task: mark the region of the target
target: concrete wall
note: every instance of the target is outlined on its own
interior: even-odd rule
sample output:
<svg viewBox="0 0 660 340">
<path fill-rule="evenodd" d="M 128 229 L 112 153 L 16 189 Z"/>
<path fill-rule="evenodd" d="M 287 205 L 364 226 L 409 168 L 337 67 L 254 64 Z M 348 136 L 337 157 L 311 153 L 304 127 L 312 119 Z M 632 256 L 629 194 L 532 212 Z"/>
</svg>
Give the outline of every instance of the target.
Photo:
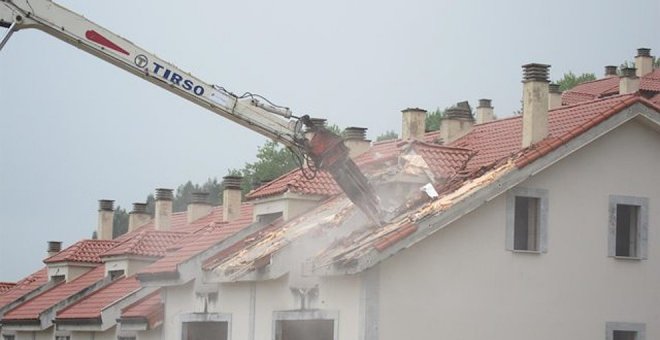
<svg viewBox="0 0 660 340">
<path fill-rule="evenodd" d="M 180 315 L 184 313 L 189 313 L 193 311 L 195 299 L 193 289 L 193 282 L 181 286 L 169 287 L 164 289 L 164 300 L 166 301 L 163 331 L 163 339 L 174 340 L 181 340 L 181 328 Z"/>
<path fill-rule="evenodd" d="M 416 245 L 383 262 L 380 267 L 379 321 L 380 339 L 431 339 L 440 336 L 449 339 L 605 339 L 606 321 L 646 323 L 646 339 L 660 339 L 660 296 L 658 292 L 660 281 L 660 160 L 658 153 L 660 138 L 657 132 L 637 122 L 629 122 L 522 183 L 519 187 L 547 189 L 549 196 L 548 225 L 548 252 L 539 254 L 515 253 L 505 249 L 506 195 L 502 195 Z M 610 194 L 649 197 L 649 225 L 648 260 L 625 260 L 608 257 L 608 204 Z"/>
</svg>

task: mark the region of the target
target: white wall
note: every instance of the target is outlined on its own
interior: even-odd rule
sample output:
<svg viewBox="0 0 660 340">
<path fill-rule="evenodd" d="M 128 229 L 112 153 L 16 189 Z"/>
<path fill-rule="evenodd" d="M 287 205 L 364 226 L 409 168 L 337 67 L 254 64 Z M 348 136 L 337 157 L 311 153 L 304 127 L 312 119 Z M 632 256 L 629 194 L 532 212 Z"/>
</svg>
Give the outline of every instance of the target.
<svg viewBox="0 0 660 340">
<path fill-rule="evenodd" d="M 431 339 L 440 337 L 448 339 L 605 339 L 605 322 L 616 321 L 646 323 L 647 339 L 660 339 L 660 227 L 660 137 L 658 133 L 637 122 L 629 122 L 524 182 L 521 187 L 547 189 L 549 193 L 548 252 L 543 254 L 513 253 L 505 249 L 506 199 L 503 195 L 414 246 L 381 263 L 379 307 L 380 339 Z M 621 260 L 608 257 L 608 203 L 610 194 L 648 197 L 650 202 L 648 260 L 639 261 Z"/>
</svg>

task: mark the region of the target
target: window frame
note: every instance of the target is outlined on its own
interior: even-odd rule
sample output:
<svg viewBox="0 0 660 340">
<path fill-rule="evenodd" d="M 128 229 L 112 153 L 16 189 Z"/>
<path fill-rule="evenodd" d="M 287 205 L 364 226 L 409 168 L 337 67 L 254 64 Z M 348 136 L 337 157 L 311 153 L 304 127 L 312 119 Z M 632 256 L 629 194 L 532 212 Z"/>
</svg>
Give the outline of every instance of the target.
<svg viewBox="0 0 660 340">
<path fill-rule="evenodd" d="M 507 192 L 506 225 L 506 249 L 515 253 L 527 253 L 536 254 L 547 253 L 548 249 L 548 220 L 549 198 L 549 193 L 547 189 L 519 187 L 511 189 Z M 516 197 L 526 197 L 538 199 L 538 230 L 536 243 L 537 245 L 537 250 L 527 250 L 515 249 L 515 217 Z"/>
<path fill-rule="evenodd" d="M 272 324 L 271 329 L 272 335 L 271 340 L 277 340 L 277 336 L 278 326 L 280 321 L 294 321 L 317 320 L 328 320 L 333 322 L 333 336 L 334 340 L 338 340 L 338 331 L 339 311 L 335 310 L 328 310 L 321 309 L 317 310 L 303 310 L 281 311 L 274 311 L 272 317 Z"/>
<path fill-rule="evenodd" d="M 614 340 L 614 331 L 631 331 L 636 332 L 635 340 L 646 340 L 646 325 L 643 323 L 619 322 L 606 322 L 606 340 Z"/>
<path fill-rule="evenodd" d="M 232 340 L 232 313 L 185 313 L 180 315 L 180 323 L 181 331 L 180 338 L 184 340 L 187 330 L 187 323 L 194 322 L 216 322 L 220 323 L 223 322 L 227 323 L 227 340 Z"/>
<path fill-rule="evenodd" d="M 642 197 L 618 195 L 609 195 L 609 202 L 608 237 L 608 256 L 618 259 L 635 260 L 644 260 L 648 258 L 648 215 L 649 199 L 646 197 Z M 617 207 L 620 205 L 637 206 L 639 215 L 637 219 L 636 254 L 633 256 L 624 256 L 616 254 L 617 228 Z"/>
</svg>

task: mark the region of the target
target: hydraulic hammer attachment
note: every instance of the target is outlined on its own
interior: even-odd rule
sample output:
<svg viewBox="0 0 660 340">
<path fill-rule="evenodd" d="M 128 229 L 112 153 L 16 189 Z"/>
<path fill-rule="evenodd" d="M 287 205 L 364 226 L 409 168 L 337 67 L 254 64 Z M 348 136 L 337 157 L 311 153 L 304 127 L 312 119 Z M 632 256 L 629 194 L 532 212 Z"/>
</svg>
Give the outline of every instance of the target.
<svg viewBox="0 0 660 340">
<path fill-rule="evenodd" d="M 368 218 L 379 226 L 383 224 L 382 214 L 380 208 L 379 200 L 368 180 L 349 156 L 349 150 L 344 144 L 342 138 L 336 135 L 323 127 L 314 126 L 311 122 L 304 122 L 314 134 L 308 145 L 308 153 L 318 168 L 328 171 L 350 200 L 364 212 Z"/>
</svg>

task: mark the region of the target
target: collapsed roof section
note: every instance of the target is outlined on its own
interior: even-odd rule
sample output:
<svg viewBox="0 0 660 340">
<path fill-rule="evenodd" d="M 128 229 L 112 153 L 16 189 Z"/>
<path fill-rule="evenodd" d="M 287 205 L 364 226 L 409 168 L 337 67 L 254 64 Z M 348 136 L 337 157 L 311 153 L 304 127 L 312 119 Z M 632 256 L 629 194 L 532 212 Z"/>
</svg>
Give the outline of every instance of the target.
<svg viewBox="0 0 660 340">
<path fill-rule="evenodd" d="M 611 124 L 619 124 L 639 114 L 656 117 L 660 109 L 636 93 L 616 96 L 548 111 L 548 137 L 527 148 L 521 148 L 522 122 L 521 116 L 476 125 L 471 132 L 445 147 L 422 142 L 398 141 L 376 144 L 370 152 L 358 158 L 372 182 L 387 185 L 394 178 L 399 178 L 409 170 L 421 170 L 434 185 L 439 197 L 433 199 L 427 195 L 411 195 L 402 200 L 383 227 L 374 226 L 365 218 L 361 218 L 355 207 L 344 196 L 336 196 L 327 200 L 314 210 L 268 231 L 242 239 L 240 247 L 233 247 L 233 251 L 223 251 L 205 261 L 203 266 L 209 281 L 224 282 L 277 278 L 289 272 L 291 261 L 305 262 L 306 270 L 322 275 L 354 273 L 366 269 L 401 249 L 401 243 L 409 246 L 523 180 L 529 176 L 526 171 L 536 171 L 530 165 L 540 158 L 556 161 L 569 153 L 568 148 L 580 148 L 586 141 L 575 139 L 607 121 Z M 633 105 L 636 112 L 620 115 L 615 122 L 609 119 Z M 438 157 L 430 158 L 425 147 L 438 153 Z M 590 133 L 588 138 L 597 138 L 598 134 Z M 439 163 L 445 166 L 430 166 Z M 396 170 L 391 172 L 394 163 Z"/>
</svg>

